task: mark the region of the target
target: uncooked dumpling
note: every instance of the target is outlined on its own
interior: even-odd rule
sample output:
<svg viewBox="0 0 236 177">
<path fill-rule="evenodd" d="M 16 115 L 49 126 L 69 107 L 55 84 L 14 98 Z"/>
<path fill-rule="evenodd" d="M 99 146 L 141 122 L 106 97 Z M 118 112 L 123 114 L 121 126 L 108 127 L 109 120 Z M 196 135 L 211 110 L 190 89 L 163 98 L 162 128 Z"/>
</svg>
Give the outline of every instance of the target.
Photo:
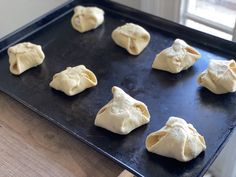
<svg viewBox="0 0 236 177">
<path fill-rule="evenodd" d="M 148 135 L 146 139 L 146 147 L 149 152 L 151 152 L 164 156 L 176 159 L 184 162 L 189 161 L 193 159 L 199 155 L 200 153 L 206 149 L 206 144 L 203 136 L 201 136 L 193 126 L 192 124 L 188 124 L 186 121 L 181 118 L 175 117 L 170 117 L 165 126 L 159 130 Z"/>
<path fill-rule="evenodd" d="M 200 74 L 198 78 L 198 82 L 201 86 L 205 87 L 211 91 L 216 94 L 222 94 L 230 92 L 235 92 L 236 90 L 236 62 L 233 60 L 228 61 L 222 60 L 211 60 L 207 69 Z"/>
<path fill-rule="evenodd" d="M 147 106 L 143 103 L 133 98 L 127 94 L 121 89 L 115 86 L 112 87 L 113 99 L 100 109 L 96 116 L 95 123 L 95 125 L 106 129 L 118 134 L 127 134 L 129 133 L 136 128 L 149 122 L 150 120 L 150 115 Z"/>
<path fill-rule="evenodd" d="M 18 75 L 31 68 L 41 64 L 43 61 L 45 57 L 45 56 L 40 45 L 33 44 L 29 42 L 23 42 L 25 43 L 20 43 L 16 45 L 9 48 L 8 51 L 10 67 L 10 72 L 13 74 Z"/>
<path fill-rule="evenodd" d="M 97 79 L 94 73 L 88 69 L 83 65 L 79 65 L 75 67 L 67 67 L 66 70 L 63 71 L 54 75 L 53 78 L 54 79 L 50 82 L 50 86 L 55 89 L 58 90 L 62 91 L 66 94 L 70 96 L 72 96 L 81 92 L 88 88 L 92 87 L 97 85 Z"/>
<path fill-rule="evenodd" d="M 95 7 L 90 7 L 76 6 L 74 9 L 74 14 L 71 20 L 71 21 L 73 28 L 82 33 L 96 28 L 104 22 L 104 12 L 102 9 Z"/>
<path fill-rule="evenodd" d="M 125 25 L 118 27 L 112 32 L 112 38 L 117 45 L 126 49 L 129 53 L 133 55 L 137 55 L 141 53 L 148 44 L 150 40 L 150 34 L 142 27 L 138 25 L 131 23 L 126 23 Z"/>
<path fill-rule="evenodd" d="M 152 65 L 152 68 L 167 71 L 173 73 L 178 73 L 182 71 L 182 70 L 186 70 L 194 64 L 201 56 L 199 52 L 192 47 L 190 46 L 184 41 L 180 39 L 176 39 L 172 45 L 172 46 L 166 49 L 165 49 L 158 54 L 157 55 Z"/>
</svg>

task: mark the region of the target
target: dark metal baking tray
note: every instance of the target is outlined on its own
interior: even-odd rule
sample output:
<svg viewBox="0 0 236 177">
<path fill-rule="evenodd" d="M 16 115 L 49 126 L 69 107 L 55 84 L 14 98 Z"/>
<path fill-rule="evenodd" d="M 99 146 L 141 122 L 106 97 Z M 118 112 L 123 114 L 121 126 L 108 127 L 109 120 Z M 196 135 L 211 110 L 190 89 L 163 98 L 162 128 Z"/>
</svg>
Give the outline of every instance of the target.
<svg viewBox="0 0 236 177">
<path fill-rule="evenodd" d="M 196 81 L 197 75 L 207 68 L 209 59 L 229 59 L 234 57 L 236 52 L 235 43 L 224 40 L 177 24 L 109 1 L 79 0 L 68 4 L 33 22 L 29 25 L 1 40 L 0 45 L 2 51 L 0 55 L 0 89 L 26 106 L 75 136 L 79 139 L 124 167 L 138 176 L 154 177 L 159 176 L 172 177 L 176 176 L 191 177 L 202 176 L 220 152 L 236 124 L 236 93 L 216 95 L 203 88 L 199 87 Z M 148 134 L 163 127 L 169 116 L 178 116 L 193 124 L 200 133 L 205 136 L 207 147 L 206 151 L 190 162 L 182 163 L 175 160 L 148 153 L 145 149 L 145 139 Z M 118 135 L 94 126 L 94 119 L 99 109 L 112 98 L 111 89 L 113 85 L 119 86 L 133 97 L 146 103 L 151 115 L 150 123 L 135 130 L 126 136 Z M 191 68 L 178 74 L 172 74 L 165 72 L 151 69 L 151 65 L 156 54 L 165 48 L 170 46 L 175 38 L 182 38 L 199 50 L 202 55 L 201 59 Z M 87 90 L 73 97 L 69 97 L 64 94 L 49 87 L 49 83 L 53 75 L 69 66 L 74 66 L 84 64 L 95 73 L 98 79 L 98 86 Z M 26 72 L 19 76 L 10 75 L 7 53 L 5 49 L 13 42 L 28 41 L 42 45 L 46 58 L 43 64 Z M 131 56 L 123 49 L 114 44 L 111 38 L 111 33 L 114 28 L 127 22 L 134 22 L 146 28 L 151 33 L 151 41 L 147 48 L 138 56 Z M 75 31 L 71 26 L 70 22 L 73 7 L 78 4 L 85 5 L 95 5 L 105 10 L 105 23 L 95 30 L 82 34 Z"/>
</svg>

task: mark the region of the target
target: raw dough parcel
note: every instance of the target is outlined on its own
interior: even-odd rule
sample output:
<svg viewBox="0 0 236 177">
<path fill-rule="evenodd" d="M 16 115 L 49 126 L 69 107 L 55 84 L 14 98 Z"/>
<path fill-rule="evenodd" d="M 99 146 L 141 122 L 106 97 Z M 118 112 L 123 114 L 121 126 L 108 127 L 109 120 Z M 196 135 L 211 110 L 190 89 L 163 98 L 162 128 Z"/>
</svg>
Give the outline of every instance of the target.
<svg viewBox="0 0 236 177">
<path fill-rule="evenodd" d="M 180 39 L 176 39 L 172 45 L 172 46 L 166 49 L 165 49 L 158 54 L 157 55 L 152 65 L 152 68 L 167 71 L 173 73 L 178 73 L 182 71 L 182 70 L 186 70 L 194 64 L 201 56 L 199 52 L 192 47 L 190 46 L 184 41 Z"/>
<path fill-rule="evenodd" d="M 121 89 L 115 86 L 112 87 L 113 99 L 100 109 L 96 116 L 95 123 L 95 125 L 106 129 L 118 134 L 127 134 L 129 133 L 136 128 L 149 122 L 150 120 L 150 115 L 147 106 L 143 103 L 137 100 L 136 100 L 127 94 Z"/>
<path fill-rule="evenodd" d="M 192 124 L 189 124 L 184 120 L 180 118 L 174 117 L 170 117 L 165 126 L 159 130 L 148 135 L 146 139 L 146 147 L 148 151 L 164 156 L 176 159 L 184 162 L 189 161 L 193 159 L 199 155 L 200 153 L 206 149 L 206 145 L 205 142 L 204 137 L 199 134 Z"/>
<path fill-rule="evenodd" d="M 76 95 L 77 94 L 85 90 L 86 89 L 97 85 L 97 79 L 94 73 L 86 68 L 84 65 L 79 65 L 75 67 L 67 67 L 66 70 L 63 71 L 54 75 L 53 78 L 54 79 L 50 82 L 50 86 L 55 89 L 58 90 L 62 91 L 66 94 L 70 96 Z"/>
<path fill-rule="evenodd" d="M 236 90 L 236 62 L 233 60 L 228 61 L 222 60 L 211 60 L 207 69 L 200 74 L 198 78 L 198 82 L 201 86 L 205 87 L 211 91 L 216 94 L 223 94 L 229 92 L 235 92 Z"/>
<path fill-rule="evenodd" d="M 96 28 L 104 22 L 104 12 L 102 9 L 95 7 L 88 7 L 78 6 L 74 8 L 74 14 L 71 20 L 71 21 L 73 28 L 82 33 Z"/>
<path fill-rule="evenodd" d="M 40 45 L 33 44 L 29 42 L 23 42 L 25 43 L 20 43 L 16 45 L 9 48 L 8 51 L 10 67 L 10 71 L 12 74 L 19 75 L 25 71 L 42 63 L 45 57 L 45 56 Z"/>
<path fill-rule="evenodd" d="M 133 55 L 137 55 L 141 53 L 148 44 L 150 40 L 150 34 L 142 27 L 138 25 L 132 23 L 128 23 L 124 25 L 116 28 L 112 33 L 112 38 L 117 45 L 126 49 L 129 53 Z"/>
</svg>

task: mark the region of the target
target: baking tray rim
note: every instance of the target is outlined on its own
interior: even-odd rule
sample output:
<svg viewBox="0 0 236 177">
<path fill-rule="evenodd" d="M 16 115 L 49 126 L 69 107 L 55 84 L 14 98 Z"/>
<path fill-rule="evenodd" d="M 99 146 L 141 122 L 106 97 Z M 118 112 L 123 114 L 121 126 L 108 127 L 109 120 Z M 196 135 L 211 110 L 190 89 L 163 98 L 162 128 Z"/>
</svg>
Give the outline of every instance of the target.
<svg viewBox="0 0 236 177">
<path fill-rule="evenodd" d="M 0 40 L 0 44 L 15 35 L 19 33 L 26 28 L 40 21 L 42 21 L 50 15 L 56 13 L 62 9 L 65 11 L 59 13 L 61 14 L 42 25 L 42 27 L 37 28 L 30 33 L 25 35 L 9 44 L 3 45 L 3 48 L 0 48 L 0 54 L 2 53 L 11 45 L 18 42 L 19 40 L 23 40 L 23 39 L 44 28 L 52 23 L 57 20 L 61 18 L 73 10 L 72 7 L 74 7 L 76 0 L 68 0 L 70 1 L 63 4 L 42 16 L 27 24 L 21 28 L 8 35 Z M 45 118 L 51 122 L 54 123 L 65 131 L 71 134 L 76 137 L 81 141 L 93 148 L 96 151 L 104 155 L 120 165 L 136 175 L 142 176 L 144 176 L 132 168 L 126 165 L 122 162 L 108 153 L 103 150 L 92 143 L 84 139 L 79 135 L 65 127 L 65 126 L 46 115 L 42 112 L 36 109 L 16 96 L 12 94 L 6 90 L 0 87 L 0 90 L 5 94 L 9 96 L 25 106 L 39 115 Z M 125 10 L 129 10 L 134 12 L 135 13 L 140 13 L 146 16 L 148 16 L 155 20 L 158 19 L 164 23 L 166 22 L 167 23 L 178 26 L 181 28 L 185 29 L 190 30 L 201 35 L 228 43 L 236 45 L 234 42 L 228 41 L 199 31 L 195 30 L 174 22 L 166 20 L 138 10 L 119 4 L 115 2 L 111 2 L 107 0 L 103 0 L 103 2 L 108 3 L 108 4 L 118 6 L 118 8 L 124 8 Z M 221 151 L 225 145 L 231 135 L 232 135 L 234 127 L 232 127 L 222 143 L 218 148 L 217 151 L 216 155 L 211 158 L 207 164 L 198 175 L 198 176 L 202 176 L 207 170 L 209 167 L 214 161 L 217 156 Z M 99 5 L 100 5 L 100 3 L 92 0 L 88 0 L 87 2 L 95 3 Z M 62 8 L 66 6 L 69 6 L 65 9 Z M 174 32 L 172 31 L 166 31 L 172 33 Z M 142 21 L 142 23 L 148 23 L 143 21 Z M 217 50 L 217 48 L 213 47 L 213 48 Z M 129 14 L 127 16 L 130 18 Z M 115 12 L 118 13 L 122 13 L 120 12 Z M 113 11 L 113 9 L 109 10 Z M 164 29 L 158 28 L 162 30 Z M 179 34 L 173 33 L 177 35 Z M 151 26 L 153 25 L 148 24 Z M 104 6 L 104 4 L 101 5 Z M 155 24 L 154 27 L 156 27 Z"/>
</svg>

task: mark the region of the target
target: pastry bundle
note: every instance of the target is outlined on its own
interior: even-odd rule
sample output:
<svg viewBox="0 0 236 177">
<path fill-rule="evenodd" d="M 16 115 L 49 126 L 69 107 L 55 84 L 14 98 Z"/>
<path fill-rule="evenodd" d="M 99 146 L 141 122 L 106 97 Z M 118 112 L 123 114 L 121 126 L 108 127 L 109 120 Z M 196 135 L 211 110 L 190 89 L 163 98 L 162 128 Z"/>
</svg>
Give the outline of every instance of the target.
<svg viewBox="0 0 236 177">
<path fill-rule="evenodd" d="M 163 128 L 154 132 L 149 134 L 146 139 L 146 149 L 150 152 L 185 162 L 189 161 L 195 158 L 206 149 L 206 145 L 204 137 L 198 133 L 192 124 L 187 123 L 184 119 L 176 117 L 170 117 Z M 98 111 L 94 121 L 95 126 L 103 128 L 111 132 L 122 135 L 126 135 L 132 132 L 133 130 L 150 122 L 150 114 L 146 104 L 132 97 L 117 86 L 113 86 L 112 89 L 113 98 Z M 176 74 L 193 66 L 201 56 L 198 50 L 180 39 L 176 39 L 171 46 L 158 53 L 153 61 L 152 68 L 165 71 Z M 197 81 L 201 86 L 205 87 L 212 92 L 216 94 L 222 94 L 236 91 L 236 64 L 234 60 L 227 61 L 223 60 L 211 60 L 207 69 L 200 74 Z M 49 85 L 55 89 L 63 92 L 69 96 L 75 95 L 89 88 L 97 86 L 98 82 L 95 74 L 83 65 L 79 65 L 74 67 L 66 67 L 66 69 L 54 75 Z M 148 45 L 151 39 L 150 33 L 145 29 L 137 24 L 131 23 L 127 23 L 116 28 L 112 32 L 111 37 L 115 44 L 127 50 L 130 55 L 140 55 Z M 45 56 L 40 45 L 33 44 L 29 42 L 24 42 L 11 47 L 8 50 L 10 68 L 10 72 L 15 75 L 19 75 L 26 71 L 43 63 Z M 104 23 L 104 11 L 96 7 L 91 7 L 77 6 L 74 10 L 74 14 L 71 20 L 73 28 L 81 33 L 96 29 Z"/>
</svg>

